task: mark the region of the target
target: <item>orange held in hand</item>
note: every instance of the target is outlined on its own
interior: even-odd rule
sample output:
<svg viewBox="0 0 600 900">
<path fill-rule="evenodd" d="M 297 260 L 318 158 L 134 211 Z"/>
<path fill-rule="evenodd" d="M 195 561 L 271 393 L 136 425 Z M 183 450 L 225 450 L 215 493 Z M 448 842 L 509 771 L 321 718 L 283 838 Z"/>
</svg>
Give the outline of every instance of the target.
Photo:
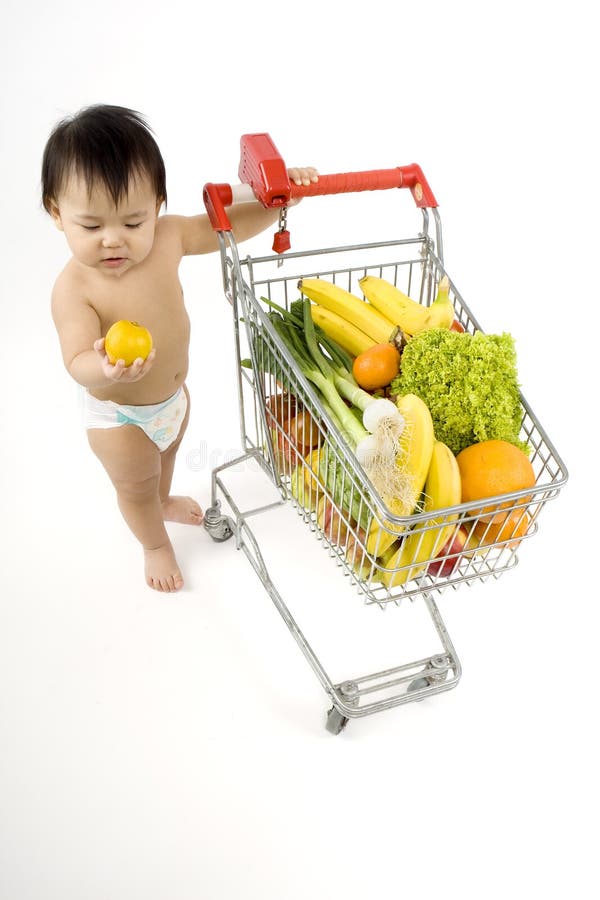
<svg viewBox="0 0 600 900">
<path fill-rule="evenodd" d="M 352 370 L 354 377 L 361 388 L 367 391 L 374 390 L 388 386 L 392 380 L 398 375 L 400 362 L 400 355 L 396 347 L 389 343 L 381 343 L 374 345 L 357 356 L 354 361 Z"/>
<path fill-rule="evenodd" d="M 465 448 L 457 455 L 462 487 L 462 502 L 469 502 L 516 491 L 531 487 L 535 484 L 535 475 L 532 465 L 525 453 L 513 444 L 502 440 L 489 440 L 473 444 Z M 514 504 L 510 502 L 481 508 L 477 513 L 494 522 L 502 522 L 507 514 L 498 511 L 510 507 Z M 525 497 L 518 502 L 527 502 L 529 498 Z"/>
<path fill-rule="evenodd" d="M 105 339 L 105 350 L 111 364 L 115 365 L 118 359 L 124 360 L 126 366 L 130 366 L 138 358 L 146 359 L 152 350 L 153 343 L 151 334 L 145 327 L 136 322 L 121 320 L 110 326 Z"/>
</svg>

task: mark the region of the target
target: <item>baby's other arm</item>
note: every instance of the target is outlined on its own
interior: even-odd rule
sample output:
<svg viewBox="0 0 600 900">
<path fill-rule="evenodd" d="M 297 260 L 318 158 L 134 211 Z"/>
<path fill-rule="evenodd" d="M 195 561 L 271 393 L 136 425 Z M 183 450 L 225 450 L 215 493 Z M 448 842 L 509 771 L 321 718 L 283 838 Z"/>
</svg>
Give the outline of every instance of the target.
<svg viewBox="0 0 600 900">
<path fill-rule="evenodd" d="M 140 380 L 151 368 L 155 355 L 154 349 L 145 361 L 137 359 L 130 367 L 125 367 L 123 360 L 117 361 L 116 365 L 111 365 L 104 349 L 104 339 L 101 334 L 101 324 L 98 314 L 89 303 L 82 299 L 76 286 L 70 284 L 63 275 L 57 282 L 52 293 L 52 316 L 58 333 L 64 364 L 70 374 L 79 384 L 91 389 L 106 387 L 115 382 L 132 382 Z"/>
<path fill-rule="evenodd" d="M 280 209 L 266 209 L 258 202 L 246 202 L 228 208 L 228 215 L 237 243 L 242 242 L 262 232 L 278 219 Z M 176 221 L 181 232 L 183 255 L 193 255 L 216 251 L 218 247 L 218 240 L 206 214 L 190 217 L 176 216 L 168 217 Z M 288 169 L 288 175 L 295 184 L 300 185 L 318 181 L 318 171 L 311 167 Z"/>
</svg>

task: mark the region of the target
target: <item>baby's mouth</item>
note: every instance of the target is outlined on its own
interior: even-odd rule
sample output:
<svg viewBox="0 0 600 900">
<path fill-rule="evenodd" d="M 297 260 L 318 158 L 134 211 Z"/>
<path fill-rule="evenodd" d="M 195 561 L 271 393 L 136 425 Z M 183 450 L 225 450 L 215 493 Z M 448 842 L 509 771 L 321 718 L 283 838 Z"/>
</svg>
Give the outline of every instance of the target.
<svg viewBox="0 0 600 900">
<path fill-rule="evenodd" d="M 101 262 L 106 266 L 112 268 L 117 267 L 126 261 L 126 257 L 110 257 L 108 258 L 104 258 Z"/>
</svg>

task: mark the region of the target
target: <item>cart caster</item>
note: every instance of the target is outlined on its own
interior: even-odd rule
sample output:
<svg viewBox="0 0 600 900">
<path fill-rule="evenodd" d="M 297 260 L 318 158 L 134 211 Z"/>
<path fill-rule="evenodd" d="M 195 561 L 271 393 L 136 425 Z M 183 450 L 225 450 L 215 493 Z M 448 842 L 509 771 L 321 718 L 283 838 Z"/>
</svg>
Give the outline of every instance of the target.
<svg viewBox="0 0 600 900">
<path fill-rule="evenodd" d="M 328 712 L 327 716 L 326 727 L 327 731 L 335 735 L 339 734 L 346 726 L 348 722 L 348 718 L 338 711 L 334 705 Z"/>
<path fill-rule="evenodd" d="M 227 540 L 232 537 L 234 533 L 233 527 L 233 520 L 220 512 L 220 503 L 217 499 L 214 506 L 209 507 L 205 512 L 204 519 L 204 526 L 213 540 L 217 542 L 222 542 Z"/>
<path fill-rule="evenodd" d="M 430 660 L 422 675 L 410 682 L 407 688 L 407 693 L 410 693 L 423 690 L 435 684 L 445 681 L 448 673 L 448 659 L 444 656 L 439 656 Z"/>
<path fill-rule="evenodd" d="M 409 684 L 407 689 L 407 693 L 419 691 L 428 687 L 431 683 L 429 679 L 425 677 L 421 677 L 416 679 Z"/>
<path fill-rule="evenodd" d="M 352 681 L 346 681 L 337 686 L 343 702 L 353 707 L 357 707 L 359 703 L 359 689 L 357 684 Z M 334 705 L 328 712 L 326 727 L 332 734 L 339 734 L 346 726 L 349 718 L 339 711 Z"/>
</svg>

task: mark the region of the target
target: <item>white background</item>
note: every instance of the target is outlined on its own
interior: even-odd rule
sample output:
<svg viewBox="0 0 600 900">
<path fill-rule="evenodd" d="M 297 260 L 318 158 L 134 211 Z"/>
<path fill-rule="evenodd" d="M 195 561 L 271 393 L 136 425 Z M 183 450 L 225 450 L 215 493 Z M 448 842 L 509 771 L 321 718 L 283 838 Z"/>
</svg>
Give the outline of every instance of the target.
<svg viewBox="0 0 600 900">
<path fill-rule="evenodd" d="M 586 2 L 422 3 L 316 4 L 87 3 L 6 1 L 0 38 L 2 215 L 1 228 L 2 526 L 0 625 L 0 896 L 9 900 L 212 900 L 442 896 L 447 898 L 586 897 L 599 889 L 591 854 L 597 849 L 598 565 L 591 506 L 598 501 L 594 445 L 598 345 L 597 204 L 597 48 Z M 170 212 L 199 212 L 204 181 L 236 181 L 240 134 L 268 130 L 288 164 L 314 164 L 324 173 L 420 162 L 440 203 L 448 271 L 487 331 L 508 329 L 516 338 L 523 389 L 571 472 L 568 486 L 541 514 L 539 534 L 524 546 L 520 565 L 499 581 L 444 594 L 439 603 L 465 670 L 456 691 L 354 722 L 337 738 L 324 731 L 327 699 L 248 564 L 232 544 L 214 545 L 205 532 L 173 526 L 171 532 L 187 582 L 179 596 L 156 595 L 143 584 L 141 552 L 118 514 L 111 489 L 80 429 L 76 387 L 63 369 L 49 311 L 50 289 L 68 250 L 39 204 L 39 167 L 45 139 L 58 118 L 95 101 L 131 106 L 147 114 L 166 159 Z M 256 525 L 273 576 L 326 666 L 337 681 L 418 657 L 420 603 L 384 612 L 365 608 L 298 522 Z M 193 327 L 189 383 L 194 406 L 173 487 L 209 502 L 210 468 L 239 447 L 230 315 L 222 294 L 218 257 L 185 259 L 181 274 Z M 419 225 L 408 194 L 371 196 L 369 206 L 343 198 L 306 201 L 289 215 L 294 247 L 413 234 Z M 271 232 L 246 244 L 249 253 L 269 251 Z"/>
</svg>

